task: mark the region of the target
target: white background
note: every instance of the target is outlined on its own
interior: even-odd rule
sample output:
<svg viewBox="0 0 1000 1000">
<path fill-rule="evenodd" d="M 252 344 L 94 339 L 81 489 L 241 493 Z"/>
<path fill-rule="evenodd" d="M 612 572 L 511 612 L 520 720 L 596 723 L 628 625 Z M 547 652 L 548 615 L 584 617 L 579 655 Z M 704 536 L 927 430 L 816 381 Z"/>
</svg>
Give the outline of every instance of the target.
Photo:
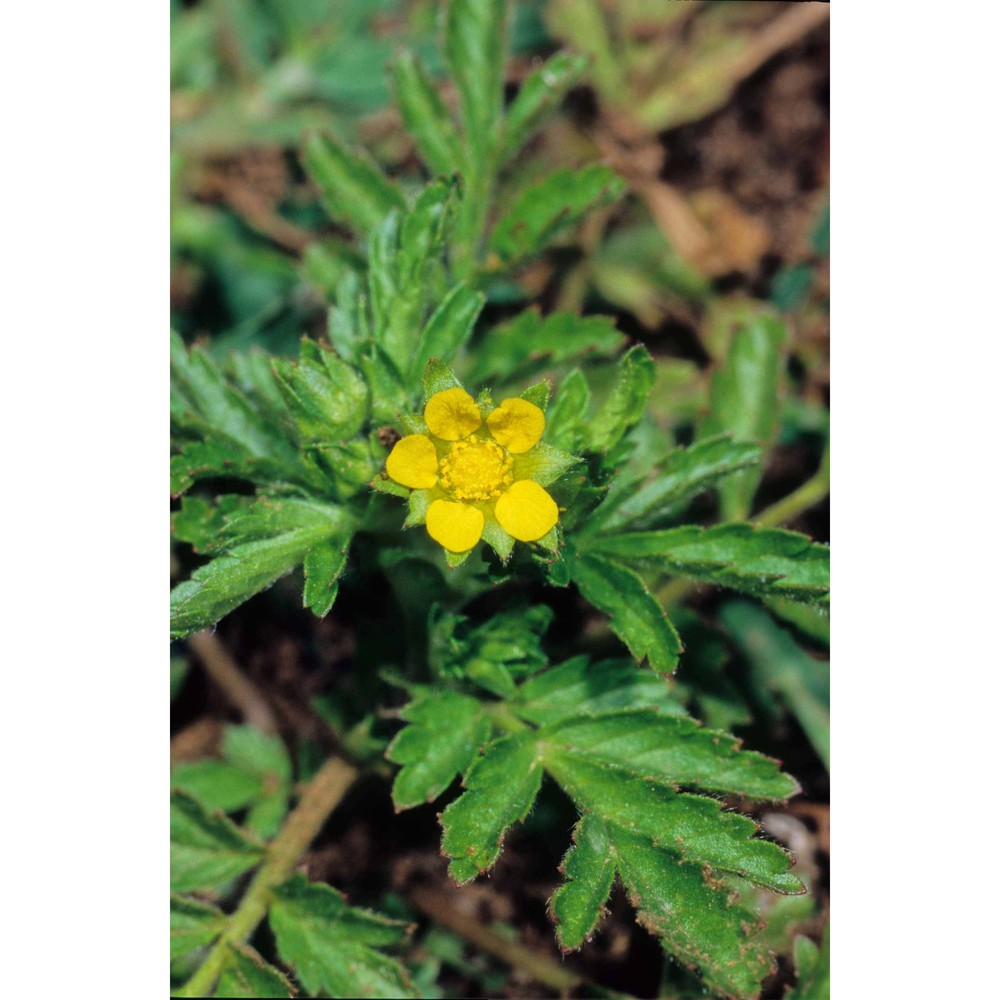
<svg viewBox="0 0 1000 1000">
<path fill-rule="evenodd" d="M 7 5 L 3 17 L 2 98 L 2 418 L 3 725 L 2 841 L 5 983 L 9 996 L 48 995 L 61 986 L 107 998 L 163 997 L 167 980 L 168 564 L 168 3 L 118 3 Z M 998 296 L 997 13 L 989 6 L 841 2 L 833 12 L 832 258 L 834 643 L 833 898 L 834 997 L 952 998 L 985 995 L 994 980 L 993 867 L 998 596 Z"/>
</svg>

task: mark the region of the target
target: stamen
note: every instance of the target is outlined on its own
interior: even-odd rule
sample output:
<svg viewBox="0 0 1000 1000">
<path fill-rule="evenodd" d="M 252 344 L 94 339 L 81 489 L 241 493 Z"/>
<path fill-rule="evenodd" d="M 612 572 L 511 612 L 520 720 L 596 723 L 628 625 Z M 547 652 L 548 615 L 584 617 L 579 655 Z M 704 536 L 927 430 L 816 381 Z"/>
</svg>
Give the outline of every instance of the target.
<svg viewBox="0 0 1000 1000">
<path fill-rule="evenodd" d="M 511 468 L 514 460 L 505 450 L 493 441 L 476 438 L 468 438 L 452 444 L 447 455 L 439 464 L 439 485 L 460 500 L 483 501 L 498 497 L 512 483 Z"/>
</svg>

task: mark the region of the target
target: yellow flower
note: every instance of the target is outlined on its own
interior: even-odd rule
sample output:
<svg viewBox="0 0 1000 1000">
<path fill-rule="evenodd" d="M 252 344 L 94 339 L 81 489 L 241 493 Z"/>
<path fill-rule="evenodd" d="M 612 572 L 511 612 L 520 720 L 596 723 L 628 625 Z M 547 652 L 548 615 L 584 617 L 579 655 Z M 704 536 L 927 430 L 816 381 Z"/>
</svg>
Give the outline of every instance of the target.
<svg viewBox="0 0 1000 1000">
<path fill-rule="evenodd" d="M 576 461 L 570 456 L 540 442 L 546 424 L 543 410 L 525 398 L 508 398 L 492 409 L 488 400 L 482 401 L 482 407 L 463 388 L 456 386 L 431 394 L 423 412 L 426 433 L 412 433 L 397 441 L 386 461 L 386 474 L 396 483 L 411 489 L 409 524 L 425 523 L 429 535 L 449 552 L 458 555 L 467 553 L 483 538 L 506 560 L 516 540 L 554 545 L 552 532 L 559 518 L 558 505 L 544 488 Z"/>
</svg>

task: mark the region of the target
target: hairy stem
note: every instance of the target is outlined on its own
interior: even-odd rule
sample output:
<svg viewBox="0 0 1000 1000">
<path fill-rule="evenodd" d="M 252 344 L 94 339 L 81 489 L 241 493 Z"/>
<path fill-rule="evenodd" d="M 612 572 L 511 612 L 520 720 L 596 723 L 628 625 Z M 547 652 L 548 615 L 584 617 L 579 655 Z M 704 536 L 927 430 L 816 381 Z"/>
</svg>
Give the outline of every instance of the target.
<svg viewBox="0 0 1000 1000">
<path fill-rule="evenodd" d="M 357 770 L 339 758 L 333 757 L 326 761 L 307 786 L 297 806 L 289 815 L 279 833 L 268 846 L 264 862 L 258 870 L 239 906 L 228 919 L 225 929 L 210 951 L 205 961 L 176 995 L 183 997 L 204 997 L 210 995 L 224 966 L 230 945 L 241 944 L 247 941 L 267 912 L 272 890 L 290 877 L 301 857 L 319 832 L 329 815 L 340 802 L 358 775 Z"/>
</svg>

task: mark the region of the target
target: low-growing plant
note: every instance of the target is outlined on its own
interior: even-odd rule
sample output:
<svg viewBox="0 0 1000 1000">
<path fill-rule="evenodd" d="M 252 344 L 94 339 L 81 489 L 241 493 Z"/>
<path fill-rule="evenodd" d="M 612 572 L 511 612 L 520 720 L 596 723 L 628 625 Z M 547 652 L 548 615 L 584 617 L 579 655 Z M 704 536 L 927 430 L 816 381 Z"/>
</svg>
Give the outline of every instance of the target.
<svg viewBox="0 0 1000 1000">
<path fill-rule="evenodd" d="M 805 655 L 759 602 L 808 628 L 829 599 L 828 548 L 778 525 L 781 513 L 749 520 L 765 453 L 777 430 L 786 330 L 767 310 L 744 311 L 730 329 L 704 418 L 686 447 L 649 415 L 658 370 L 645 346 L 629 346 L 608 317 L 512 308 L 503 289 L 587 213 L 622 196 L 625 186 L 604 164 L 558 170 L 497 205 L 499 175 L 585 69 L 585 59 L 562 51 L 528 76 L 504 106 L 505 8 L 499 0 L 451 0 L 445 17 L 443 53 L 458 102 L 453 114 L 417 58 L 403 52 L 391 70 L 400 111 L 428 170 L 426 182 L 404 186 L 363 153 L 321 133 L 307 139 L 303 159 L 328 211 L 354 237 L 312 244 L 302 266 L 332 296 L 326 341 L 304 338 L 296 361 L 256 348 L 218 360 L 175 335 L 172 349 L 173 535 L 185 558 L 205 557 L 171 593 L 171 636 L 181 640 L 207 628 L 286 575 L 302 569 L 302 606 L 320 618 L 331 612 L 342 588 L 380 589 L 405 639 L 405 655 L 394 661 L 360 648 L 353 663 L 359 679 L 352 703 L 324 706 L 339 748 L 325 763 L 294 759 L 278 735 L 248 725 L 227 728 L 220 757 L 180 765 L 173 771 L 171 953 L 176 994 L 189 996 L 419 996 L 422 988 L 394 951 L 407 938 L 407 923 L 352 905 L 334 888 L 295 871 L 302 855 L 360 772 L 392 773 L 392 802 L 398 812 L 438 801 L 460 778 L 462 789 L 441 811 L 442 846 L 453 880 L 465 884 L 495 866 L 509 830 L 529 815 L 544 784 L 560 789 L 578 811 L 549 909 L 560 949 L 581 949 L 598 930 L 613 884 L 620 883 L 644 927 L 715 995 L 753 998 L 775 964 L 754 903 L 757 887 L 782 896 L 806 892 L 787 850 L 765 837 L 745 806 L 787 801 L 800 786 L 778 763 L 692 715 L 691 706 L 706 706 L 717 726 L 738 721 L 740 709 L 684 676 L 687 624 L 696 638 L 705 623 L 682 611 L 673 622 L 664 608 L 692 584 L 737 591 L 719 617 L 760 638 L 745 648 L 760 690 L 776 693 L 826 760 L 825 722 L 794 677 Z M 631 655 L 589 656 L 580 637 L 561 640 L 564 654 L 553 659 L 546 638 L 554 616 L 546 595 L 574 587 Z M 691 501 L 715 495 L 721 520 L 693 519 Z M 266 919 L 275 953 L 266 959 L 248 942 Z M 804 944 L 801 959 L 816 977 L 817 952 Z"/>
</svg>

